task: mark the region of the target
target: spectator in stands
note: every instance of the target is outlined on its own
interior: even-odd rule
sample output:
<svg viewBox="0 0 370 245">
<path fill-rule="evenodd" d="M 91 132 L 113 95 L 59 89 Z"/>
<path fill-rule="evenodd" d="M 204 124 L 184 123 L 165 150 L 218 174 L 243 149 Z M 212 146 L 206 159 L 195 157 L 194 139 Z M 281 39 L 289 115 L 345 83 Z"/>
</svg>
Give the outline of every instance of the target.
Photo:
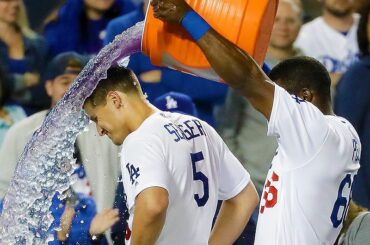
<svg viewBox="0 0 370 245">
<path fill-rule="evenodd" d="M 370 95 L 370 16 L 370 4 L 362 10 L 358 31 L 358 43 L 361 53 L 360 60 L 352 66 L 350 68 L 343 76 L 339 82 L 337 88 L 337 92 L 334 105 L 335 113 L 340 116 L 342 116 L 349 120 L 355 128 L 359 135 L 362 144 L 361 161 L 361 167 L 358 173 L 353 189 L 353 200 L 365 207 L 370 208 Z"/>
<path fill-rule="evenodd" d="M 153 105 L 157 107 L 159 109 L 163 111 L 167 111 L 180 113 L 189 115 L 197 117 L 198 115 L 197 109 L 190 96 L 181 93 L 175 92 L 169 92 L 158 97 L 153 101 Z"/>
<path fill-rule="evenodd" d="M 50 47 L 50 54 L 54 56 L 62 52 L 71 51 L 75 51 L 84 55 L 94 55 L 102 48 L 104 39 L 106 26 L 111 19 L 134 10 L 135 7 L 130 0 L 67 0 L 64 5 L 61 6 L 54 18 L 48 18 L 44 30 L 44 35 Z"/>
<path fill-rule="evenodd" d="M 7 88 L 7 84 L 6 80 L 8 79 L 2 67 L 0 67 L 0 148 L 1 146 L 3 141 L 6 133 L 13 124 L 18 121 L 19 121 L 27 116 L 26 115 L 24 111 L 20 106 L 12 105 L 6 105 L 7 100 L 9 96 L 9 94 Z"/>
<path fill-rule="evenodd" d="M 161 95 L 171 91 L 179 92 L 190 96 L 198 109 L 198 117 L 203 120 L 207 121 L 210 125 L 215 126 L 214 114 L 213 116 L 215 106 L 223 104 L 227 93 L 227 87 L 226 85 L 190 75 L 166 68 L 157 67 L 152 65 L 148 57 L 140 53 L 138 53 L 131 56 L 128 68 L 132 69 L 138 76 L 142 89 L 147 95 L 150 102 Z M 144 3 L 137 9 L 133 12 L 129 13 L 111 21 L 108 25 L 107 30 L 107 34 L 105 40 L 105 44 L 107 44 L 113 40 L 116 35 L 124 31 L 138 22 L 144 20 L 146 9 L 149 3 L 149 0 L 144 0 Z"/>
<path fill-rule="evenodd" d="M 8 1 L 0 0 L 0 61 L 5 67 L 6 72 L 11 75 L 9 86 L 11 94 L 11 98 L 14 102 L 19 103 L 27 109 L 35 109 L 41 106 L 35 98 L 38 94 L 40 75 L 44 66 L 47 53 L 47 47 L 45 41 L 35 33 L 28 27 L 28 23 L 24 5 L 22 0 L 16 0 Z"/>
<path fill-rule="evenodd" d="M 359 50 L 356 40 L 359 15 L 354 13 L 354 0 L 344 0 L 340 1 L 334 0 L 321 0 L 323 15 L 302 26 L 295 45 L 303 51 L 307 55 L 318 59 L 327 69 L 331 76 L 332 82 L 332 86 L 335 86 L 340 77 L 348 68 L 353 62 L 357 60 Z"/>
<path fill-rule="evenodd" d="M 302 50 L 293 46 L 293 45 L 297 37 L 302 24 L 303 13 L 302 12 L 301 4 L 300 4 L 293 0 L 280 0 L 273 28 L 267 53 L 265 62 L 272 68 L 281 61 L 291 57 L 303 55 Z"/>
<path fill-rule="evenodd" d="M 343 227 L 340 234 L 338 238 L 337 245 L 368 245 L 370 238 L 370 214 L 369 210 L 365 208 L 358 205 L 352 201 L 351 201 L 348 209 L 348 213 L 344 222 Z"/>
<path fill-rule="evenodd" d="M 55 195 L 51 209 L 55 219 L 52 229 L 60 225 L 60 229 L 56 232 L 55 236 L 61 240 L 65 240 L 67 244 L 90 244 L 92 237 L 89 235 L 97 235 L 106 230 L 118 220 L 118 211 L 111 209 L 114 198 L 114 192 L 120 172 L 119 167 L 118 148 L 112 144 L 108 138 L 104 137 L 99 137 L 95 132 L 95 125 L 89 125 L 90 130 L 79 135 L 75 147 L 75 157 L 79 167 L 75 172 L 76 180 L 69 191 L 69 198 L 65 201 L 60 201 Z M 13 175 L 17 163 L 26 144 L 30 139 L 35 131 L 42 123 L 49 110 L 45 110 L 35 114 L 16 124 L 9 130 L 4 139 L 4 143 L 0 149 L 0 199 L 4 197 L 5 192 Z M 53 107 L 63 96 L 86 62 L 81 56 L 75 53 L 70 52 L 58 55 L 53 59 L 48 67 L 46 74 L 47 80 L 45 84 L 46 91 L 51 98 L 51 106 Z"/>
</svg>

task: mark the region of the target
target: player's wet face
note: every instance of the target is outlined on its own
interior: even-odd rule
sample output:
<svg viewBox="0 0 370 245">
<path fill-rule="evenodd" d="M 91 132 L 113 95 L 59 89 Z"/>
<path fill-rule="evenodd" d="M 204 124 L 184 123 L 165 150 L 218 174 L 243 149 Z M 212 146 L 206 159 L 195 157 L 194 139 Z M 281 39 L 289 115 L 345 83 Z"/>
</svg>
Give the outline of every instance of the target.
<svg viewBox="0 0 370 245">
<path fill-rule="evenodd" d="M 335 16 L 339 17 L 346 16 L 349 14 L 351 14 L 354 9 L 354 0 L 323 0 L 323 8 L 330 13 Z"/>
<path fill-rule="evenodd" d="M 100 136 L 106 135 L 110 138 L 113 143 L 117 145 L 121 145 L 129 133 L 129 131 L 126 126 L 126 123 L 123 116 L 121 111 L 109 101 L 103 105 L 94 106 L 89 103 L 85 104 L 84 108 L 86 112 L 89 116 L 91 120 L 95 122 L 97 131 Z"/>
</svg>

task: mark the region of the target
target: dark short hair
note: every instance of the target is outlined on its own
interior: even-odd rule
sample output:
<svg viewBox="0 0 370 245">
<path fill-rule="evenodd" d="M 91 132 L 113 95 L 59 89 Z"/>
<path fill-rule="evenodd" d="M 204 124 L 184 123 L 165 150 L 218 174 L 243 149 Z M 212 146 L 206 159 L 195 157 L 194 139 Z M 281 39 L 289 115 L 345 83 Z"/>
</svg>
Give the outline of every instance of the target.
<svg viewBox="0 0 370 245">
<path fill-rule="evenodd" d="M 96 88 L 90 96 L 85 100 L 85 104 L 89 103 L 94 106 L 97 106 L 106 103 L 106 97 L 109 91 L 117 90 L 126 94 L 132 94 L 143 95 L 139 82 L 136 76 L 133 71 L 127 68 L 116 66 L 118 67 L 112 67 L 108 69 L 107 74 L 107 78 L 100 80 Z"/>
<path fill-rule="evenodd" d="M 318 94 L 321 99 L 328 100 L 330 101 L 331 95 L 330 90 L 331 84 L 331 80 L 329 74 L 324 66 L 320 62 L 313 58 L 305 56 L 301 56 L 288 59 L 281 62 L 272 69 L 269 75 L 271 80 L 280 84 L 290 93 L 297 95 L 302 89 L 306 88 L 314 91 Z"/>
<path fill-rule="evenodd" d="M 362 8 L 360 14 L 361 16 L 359 22 L 357 33 L 357 38 L 358 44 L 361 54 L 361 55 L 366 56 L 370 54 L 369 46 L 368 31 L 368 27 L 367 29 L 369 19 L 370 9 L 370 5 L 368 2 L 368 4 L 363 7 L 365 8 Z"/>
</svg>

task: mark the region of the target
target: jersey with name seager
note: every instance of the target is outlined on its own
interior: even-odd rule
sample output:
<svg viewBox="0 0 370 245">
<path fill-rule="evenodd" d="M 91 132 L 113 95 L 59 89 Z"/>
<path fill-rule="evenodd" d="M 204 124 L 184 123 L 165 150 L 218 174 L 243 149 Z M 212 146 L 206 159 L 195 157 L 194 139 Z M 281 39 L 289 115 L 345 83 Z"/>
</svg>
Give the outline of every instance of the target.
<svg viewBox="0 0 370 245">
<path fill-rule="evenodd" d="M 277 137 L 278 149 L 268 173 L 261 199 L 255 242 L 256 245 L 274 244 L 279 245 L 333 245 L 341 229 L 349 204 L 352 185 L 358 170 L 361 147 L 358 135 L 350 123 L 341 117 L 325 115 L 314 105 L 289 93 L 276 84 L 272 111 L 268 125 L 268 135 Z"/>
<path fill-rule="evenodd" d="M 203 245 L 208 244 L 212 223 L 218 200 L 226 200 L 234 197 L 246 187 L 250 180 L 249 174 L 229 150 L 215 130 L 205 122 L 191 116 L 160 111 L 153 114 L 145 120 L 137 130 L 128 135 L 123 144 L 121 156 L 121 164 L 128 208 L 130 216 L 128 223 L 128 232 L 126 232 L 126 244 L 130 244 L 132 225 L 134 217 L 136 196 L 146 188 L 155 187 L 161 187 L 168 191 L 169 201 L 164 226 L 156 244 L 182 244 Z"/>
</svg>

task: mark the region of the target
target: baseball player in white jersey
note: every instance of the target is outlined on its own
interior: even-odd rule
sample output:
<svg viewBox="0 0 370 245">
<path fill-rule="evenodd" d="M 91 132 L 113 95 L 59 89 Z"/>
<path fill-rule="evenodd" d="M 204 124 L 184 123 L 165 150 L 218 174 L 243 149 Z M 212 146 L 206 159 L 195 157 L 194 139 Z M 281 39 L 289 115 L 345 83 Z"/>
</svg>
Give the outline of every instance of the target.
<svg viewBox="0 0 370 245">
<path fill-rule="evenodd" d="M 303 25 L 295 43 L 295 46 L 302 50 L 306 54 L 319 60 L 327 69 L 331 73 L 344 73 L 349 67 L 353 63 L 358 60 L 359 50 L 357 43 L 357 30 L 359 19 L 358 14 L 353 14 L 353 24 L 347 33 L 342 33 L 334 29 L 326 23 L 323 17 L 318 17 L 312 21 Z"/>
<path fill-rule="evenodd" d="M 359 15 L 354 12 L 355 0 L 321 0 L 322 10 L 322 15 L 303 25 L 294 45 L 298 48 L 302 50 L 305 55 L 312 57 L 320 61 L 326 68 L 330 74 L 332 81 L 332 86 L 336 85 L 341 76 L 354 62 L 358 60 L 359 50 L 357 39 L 357 32 L 359 20 Z"/>
<path fill-rule="evenodd" d="M 160 111 L 146 101 L 136 77 L 131 70 L 120 67 L 108 69 L 107 79 L 101 80 L 93 93 L 85 102 L 84 108 L 92 120 L 96 122 L 97 128 L 100 135 L 107 134 L 115 144 L 122 145 L 121 164 L 128 208 L 130 215 L 126 237 L 126 244 L 192 244 L 196 245 L 211 244 L 230 244 L 235 241 L 243 230 L 251 214 L 258 203 L 258 196 L 248 173 L 230 151 L 215 130 L 205 122 L 194 117 L 180 114 Z M 222 206 L 211 236 L 212 221 L 216 210 L 218 200 L 225 200 Z"/>
<path fill-rule="evenodd" d="M 255 244 L 260 245 L 280 244 L 278 245 L 334 244 L 339 233 L 349 204 L 352 184 L 359 167 L 361 147 L 357 134 L 349 122 L 342 118 L 335 116 L 332 112 L 330 90 L 331 82 L 328 71 L 319 61 L 308 57 L 298 57 L 286 60 L 274 67 L 268 78 L 250 56 L 219 34 L 211 27 L 183 0 L 152 0 L 155 17 L 168 22 L 181 24 L 196 41 L 215 71 L 230 85 L 248 99 L 252 105 L 268 119 L 268 134 L 277 138 L 279 148 L 267 177 L 261 199 Z"/>
<path fill-rule="evenodd" d="M 275 90 L 273 106 L 268 126 L 268 135 L 277 137 L 278 149 L 274 158 L 265 183 L 265 187 L 261 199 L 255 244 L 298 244 L 302 245 L 317 244 L 332 245 L 336 239 L 338 235 L 349 204 L 351 188 L 356 174 L 359 167 L 360 143 L 358 135 L 350 123 L 345 119 L 330 115 L 325 115 L 316 107 L 303 99 L 291 95 L 284 89 L 276 85 Z"/>
</svg>

